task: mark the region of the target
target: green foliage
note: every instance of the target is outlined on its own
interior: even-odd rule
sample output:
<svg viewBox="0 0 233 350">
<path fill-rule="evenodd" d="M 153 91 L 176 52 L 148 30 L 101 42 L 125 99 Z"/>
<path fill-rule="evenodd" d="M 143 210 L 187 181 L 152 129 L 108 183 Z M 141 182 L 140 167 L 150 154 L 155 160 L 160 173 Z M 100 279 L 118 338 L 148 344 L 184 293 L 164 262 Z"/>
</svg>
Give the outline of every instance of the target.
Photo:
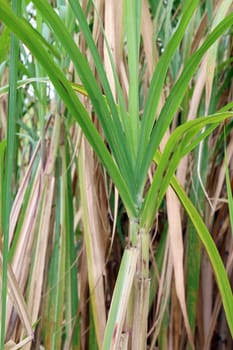
<svg viewBox="0 0 233 350">
<path fill-rule="evenodd" d="M 223 91 L 230 85 L 229 53 L 221 41 L 232 26 L 233 14 L 226 15 L 230 2 L 214 17 L 215 12 L 209 2 L 200 5 L 197 0 L 163 2 L 155 1 L 127 0 L 117 8 L 122 10 L 122 28 L 116 28 L 119 21 L 113 24 L 112 32 L 121 31 L 113 40 L 101 10 L 94 1 L 89 1 L 86 7 L 76 0 L 51 2 L 34 0 L 24 10 L 26 18 L 21 18 L 21 1 L 14 2 L 13 11 L 6 0 L 0 0 L 0 19 L 5 25 L 0 43 L 0 59 L 7 60 L 8 39 L 11 30 L 9 69 L 10 73 L 9 84 L 0 88 L 0 97 L 4 98 L 9 86 L 5 171 L 0 177 L 2 198 L 1 215 L 3 242 L 1 348 L 4 348 L 7 313 L 8 251 L 11 244 L 10 259 L 16 270 L 18 260 L 25 264 L 24 283 L 18 276 L 22 289 L 27 291 L 26 299 L 34 322 L 38 322 L 40 305 L 44 305 L 41 324 L 43 340 L 47 347 L 57 349 L 70 346 L 74 349 L 90 348 L 117 349 L 123 341 L 129 348 L 135 344 L 155 344 L 158 335 L 161 346 L 167 347 L 166 335 L 172 313 L 168 306 L 176 301 L 172 293 L 166 294 L 166 307 L 152 318 L 159 323 L 153 338 L 147 340 L 147 326 L 149 307 L 156 299 L 156 293 L 161 297 L 160 277 L 166 275 L 168 284 L 172 284 L 171 269 L 177 266 L 169 257 L 170 237 L 163 229 L 163 237 L 158 239 L 159 250 L 154 263 L 158 263 L 158 283 L 153 282 L 149 292 L 150 277 L 154 278 L 153 263 L 154 248 L 151 236 L 160 210 L 168 211 L 166 192 L 171 184 L 192 226 L 187 237 L 187 254 L 197 246 L 197 259 L 187 258 L 187 295 L 189 320 L 186 319 L 185 305 L 181 305 L 189 345 L 194 348 L 195 338 L 196 306 L 198 294 L 201 256 L 200 239 L 212 265 L 230 331 L 233 335 L 233 297 L 226 269 L 211 233 L 211 225 L 206 224 L 194 204 L 196 195 L 201 196 L 200 210 L 205 212 L 203 187 L 207 185 L 206 175 L 197 171 L 194 189 L 186 192 L 175 176 L 181 162 L 195 151 L 195 166 L 200 166 L 200 158 L 208 164 L 211 158 L 203 157 L 202 146 L 219 126 L 233 116 L 231 103 L 218 111 Z M 117 210 L 120 206 L 125 208 L 129 223 L 129 235 L 127 244 L 119 244 L 121 259 L 113 295 L 108 290 L 111 283 L 103 278 L 108 270 L 106 258 L 114 254 L 114 248 L 108 256 L 109 227 L 105 228 L 107 215 L 112 218 L 113 234 L 124 213 Z M 23 159 L 23 146 L 16 142 L 16 125 L 31 136 L 33 128 L 40 129 L 38 148 L 27 172 L 20 169 L 19 159 Z M 149 46 L 160 36 L 163 47 L 150 59 L 155 67 L 151 77 L 148 72 L 148 45 L 141 31 L 143 20 L 154 22 L 155 31 Z M 40 278 L 46 296 L 33 310 L 31 306 L 36 273 Z M 26 120 L 18 121 L 17 96 L 19 89 L 33 84 L 33 93 L 21 94 L 21 105 Z M 226 163 L 227 190 L 232 222 L 232 203 L 230 174 Z M 199 68 L 205 61 L 211 73 L 203 83 Z M 196 80 L 205 91 L 198 100 L 191 82 Z M 25 254 L 32 255 L 30 268 L 19 255 L 21 243 Z M 86 282 L 75 258 L 84 251 L 80 266 L 87 266 Z M 198 24 L 209 21 L 208 35 L 200 34 Z M 214 67 L 218 65 L 218 49 L 220 58 L 227 57 L 215 77 Z M 91 329 L 82 344 L 82 327 L 88 327 L 88 319 Z M 32 234 L 26 245 L 27 222 L 31 222 Z M 15 214 L 15 227 L 10 231 L 10 210 Z M 189 109 L 196 103 L 198 107 L 195 115 L 189 117 Z M 24 54 L 25 66 L 18 64 L 20 49 Z M 48 243 L 39 251 L 44 231 Z M 227 79 L 218 86 L 222 70 Z M 47 89 L 50 83 L 55 90 L 54 97 Z M 114 215 L 108 201 L 114 197 Z M 108 311 L 103 298 L 112 300 Z M 77 209 L 81 212 L 82 224 L 76 218 Z M 31 15 L 36 17 L 36 29 L 32 25 L 34 19 L 29 19 Z M 199 116 L 204 111 L 211 111 L 211 115 Z M 88 147 L 82 137 L 86 138 L 95 154 Z M 4 149 L 3 145 L 0 150 L 2 165 Z M 104 168 L 100 170 L 94 154 Z M 124 44 L 116 40 L 121 36 L 125 39 Z M 26 46 L 30 53 L 20 46 L 19 41 Z M 13 198 L 12 184 L 18 196 Z M 110 62 L 111 69 L 106 65 L 106 56 Z M 13 200 L 18 206 L 18 212 L 12 205 Z M 125 240 L 120 227 L 120 240 Z M 41 262 L 43 271 L 36 272 Z M 90 298 L 90 311 L 85 305 Z M 104 3 L 106 14 L 111 10 Z M 138 328 L 139 321 L 143 320 L 143 327 Z M 111 247 L 117 244 L 113 237 Z M 27 78 L 19 79 L 26 72 Z M 108 315 L 106 325 L 103 318 Z M 116 187 L 113 195 L 112 184 Z M 34 207 L 34 215 L 29 209 Z"/>
</svg>

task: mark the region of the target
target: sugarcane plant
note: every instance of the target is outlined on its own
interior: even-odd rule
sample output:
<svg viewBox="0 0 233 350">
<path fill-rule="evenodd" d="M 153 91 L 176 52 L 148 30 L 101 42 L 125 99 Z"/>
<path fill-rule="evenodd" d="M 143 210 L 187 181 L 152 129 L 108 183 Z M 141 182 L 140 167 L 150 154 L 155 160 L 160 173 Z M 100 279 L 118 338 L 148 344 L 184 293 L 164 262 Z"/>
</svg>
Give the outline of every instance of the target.
<svg viewBox="0 0 233 350">
<path fill-rule="evenodd" d="M 180 306 L 190 347 L 195 348 L 194 328 L 187 310 L 185 296 L 182 242 L 182 232 L 174 217 L 182 205 L 207 253 L 212 266 L 229 328 L 233 336 L 233 297 L 227 272 L 208 227 L 175 175 L 181 160 L 202 145 L 219 125 L 233 116 L 231 103 L 222 108 L 209 112 L 208 94 L 213 83 L 214 71 L 211 71 L 211 58 L 216 57 L 220 38 L 229 31 L 233 23 L 233 15 L 229 10 L 232 4 L 228 0 L 215 17 L 211 29 L 199 46 L 185 59 L 174 84 L 165 99 L 164 87 L 167 83 L 168 73 L 179 46 L 186 36 L 201 5 L 197 0 L 180 2 L 180 18 L 162 51 L 153 55 L 153 60 L 147 55 L 147 65 L 152 60 L 152 67 L 146 96 L 140 97 L 140 56 L 145 39 L 143 34 L 144 12 L 150 2 L 139 0 L 120 1 L 118 6 L 122 13 L 121 46 L 126 51 L 128 83 L 126 92 L 123 88 L 106 27 L 96 1 L 89 1 L 85 10 L 79 1 L 69 0 L 67 7 L 74 26 L 88 48 L 88 55 L 83 52 L 57 12 L 49 2 L 42 0 L 32 1 L 40 23 L 36 29 L 22 17 L 22 9 L 11 9 L 8 1 L 0 0 L 0 19 L 12 34 L 14 39 L 11 44 L 18 56 L 19 41 L 24 44 L 39 64 L 39 76 L 22 81 L 14 74 L 10 88 L 16 92 L 25 84 L 37 83 L 41 97 L 46 91 L 45 83 L 51 83 L 60 99 L 58 103 L 64 103 L 65 109 L 79 125 L 80 129 L 116 188 L 125 209 L 129 222 L 128 238 L 123 253 L 106 321 L 97 306 L 104 294 L 98 286 L 105 263 L 104 259 L 96 275 L 96 244 L 93 234 L 87 188 L 90 184 L 86 174 L 85 151 L 89 146 L 85 142 L 78 161 L 85 249 L 88 263 L 87 270 L 95 333 L 98 349 L 147 349 L 148 318 L 153 280 L 151 269 L 151 233 L 158 211 L 162 204 L 167 206 L 169 239 L 174 267 L 174 277 L 177 296 Z M 46 173 L 40 198 L 40 226 L 45 233 L 50 222 L 42 223 L 44 213 L 51 212 L 55 182 L 52 177 L 55 153 L 60 151 L 60 162 L 56 169 L 57 174 L 65 174 L 71 162 L 67 149 L 69 143 L 65 138 L 63 122 L 58 114 L 55 118 L 53 134 L 54 148 L 49 151 L 52 156 L 45 162 L 43 148 L 46 126 L 41 122 L 43 133 L 41 140 L 41 163 L 37 168 Z M 172 129 L 171 125 L 180 112 L 180 107 L 187 96 L 188 87 L 198 68 L 204 61 L 209 72 L 206 86 L 206 109 L 199 117 L 192 120 L 183 120 L 178 127 Z M 6 324 L 6 291 L 13 288 L 10 281 L 9 246 L 10 206 L 2 211 L 3 219 L 2 301 L 1 344 L 4 348 Z M 39 29 L 42 23 L 46 23 L 60 47 L 61 52 L 65 52 L 79 82 L 70 81 L 59 64 L 59 52 L 46 41 Z M 60 209 L 61 231 L 73 211 L 71 203 L 67 200 L 71 186 L 71 172 L 58 185 L 56 194 L 61 194 Z M 11 180 L 15 131 L 10 130 L 6 140 L 6 169 L 4 175 L 8 180 L 2 190 L 6 203 L 10 203 Z M 95 13 L 95 18 L 103 37 L 108 70 L 101 59 L 86 12 L 90 6 Z M 66 287 L 61 283 L 57 293 L 57 316 L 62 317 L 62 308 L 58 306 Z M 57 261 L 59 273 L 66 274 L 60 258 L 54 258 L 52 264 L 54 270 Z M 62 335 L 56 330 L 60 340 L 53 343 L 53 349 L 61 348 Z M 65 246 L 66 237 L 62 230 L 60 244 Z M 27 333 L 31 342 L 32 330 L 27 322 Z M 89 117 L 94 113 L 101 128 Z M 16 124 L 8 119 L 8 129 Z M 6 88 L 1 88 L 0 95 L 6 93 Z M 32 175 L 36 178 L 40 175 L 38 170 Z M 158 322 L 157 329 L 158 334 L 162 323 Z M 61 257 L 66 255 L 61 247 Z M 42 106 L 41 117 L 42 122 L 44 110 Z M 151 172 L 150 182 L 147 175 Z M 62 209 L 63 201 L 67 205 Z M 23 304 L 22 309 L 28 308 Z"/>
</svg>

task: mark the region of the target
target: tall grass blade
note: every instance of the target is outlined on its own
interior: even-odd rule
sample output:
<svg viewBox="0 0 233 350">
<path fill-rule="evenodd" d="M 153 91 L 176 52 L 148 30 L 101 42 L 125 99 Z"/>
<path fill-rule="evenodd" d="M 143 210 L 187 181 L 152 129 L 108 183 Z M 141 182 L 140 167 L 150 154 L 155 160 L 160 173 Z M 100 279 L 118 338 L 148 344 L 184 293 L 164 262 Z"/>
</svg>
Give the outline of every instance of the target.
<svg viewBox="0 0 233 350">
<path fill-rule="evenodd" d="M 213 268 L 221 296 L 224 309 L 230 330 L 232 337 L 233 335 L 233 316 L 232 312 L 233 302 L 233 296 L 228 278 L 222 261 L 216 246 L 210 234 L 201 217 L 192 203 L 185 193 L 183 189 L 179 184 L 175 177 L 172 177 L 171 184 L 184 207 L 190 218 L 207 252 Z"/>
<path fill-rule="evenodd" d="M 186 256 L 187 262 L 187 306 L 190 323 L 193 335 L 195 331 L 195 322 L 197 315 L 197 306 L 200 280 L 201 248 L 201 242 L 192 223 L 190 219 L 187 228 L 188 241 L 187 244 L 187 252 Z M 196 169 L 193 169 L 194 180 L 191 189 L 190 198 L 193 203 L 195 207 L 199 209 L 199 212 L 203 212 L 204 208 L 204 200 L 205 198 L 202 190 L 200 186 L 196 172 Z M 207 167 L 207 156 L 202 158 L 201 168 L 202 172 L 201 173 L 202 179 L 206 179 Z M 195 149 L 194 154 L 195 160 L 197 157 L 197 150 Z M 206 141 L 205 139 L 204 152 L 206 148 Z"/>
<path fill-rule="evenodd" d="M 125 181 L 119 171 L 118 168 L 109 153 L 102 139 L 90 119 L 87 112 L 76 96 L 70 83 L 66 79 L 59 67 L 55 64 L 49 55 L 41 44 L 42 44 L 35 32 L 30 26 L 29 24 L 24 21 L 18 19 L 12 12 L 6 3 L 0 2 L 0 17 L 30 49 L 38 60 L 45 68 L 54 86 L 70 111 L 79 123 L 85 135 L 97 154 L 101 161 L 104 165 L 117 187 L 124 203 L 130 216 L 135 216 L 136 214 L 135 203 L 134 205 L 130 192 L 130 190 L 126 185 Z M 131 171 L 127 174 L 126 179 L 129 179 Z M 124 170 L 124 174 L 127 170 L 128 164 Z M 117 142 L 117 149 L 119 146 L 119 142 Z M 105 105 L 104 100 L 102 105 Z"/>
<path fill-rule="evenodd" d="M 226 148 L 226 144 L 225 142 L 225 146 L 224 150 L 225 152 L 224 157 L 225 155 L 224 160 L 225 164 L 226 178 L 227 196 L 228 200 L 228 206 L 230 217 L 230 221 L 232 233 L 233 236 L 233 198 L 232 193 L 231 182 L 230 178 L 228 162 Z"/>
<path fill-rule="evenodd" d="M 17 106 L 17 89 L 18 71 L 19 49 L 19 42 L 17 37 L 13 34 L 11 35 L 10 54 L 10 76 L 8 106 L 7 138 L 6 147 L 6 162 L 4 178 L 4 183 L 2 197 L 2 201 L 4 204 L 2 208 L 2 217 L 3 239 L 3 255 L 2 278 L 2 287 L 1 310 L 1 327 L 0 346 L 2 350 L 4 349 L 5 332 L 6 314 L 7 290 L 7 277 L 8 255 L 9 233 L 9 222 L 12 203 L 12 189 L 13 179 L 12 175 L 14 170 L 15 156 L 16 149 L 15 148 L 16 143 L 15 138 L 15 127 L 18 115 Z M 13 0 L 12 3 L 12 8 L 17 17 L 21 15 L 21 1 Z"/>
<path fill-rule="evenodd" d="M 182 39 L 186 29 L 198 3 L 196 0 L 187 2 L 186 7 L 183 14 L 179 25 L 176 31 L 170 40 L 166 48 L 157 65 L 155 70 L 151 81 L 147 99 L 145 103 L 145 107 L 144 112 L 142 118 L 142 124 L 139 143 L 138 148 L 138 163 L 140 164 L 145 157 L 146 151 L 150 138 L 150 134 L 151 134 L 156 117 L 157 110 L 163 86 L 171 59 L 173 56 L 177 47 Z M 167 128 L 168 124 L 164 121 L 164 127 Z M 141 175 L 141 168 L 138 173 Z M 146 170 L 147 172 L 148 165 Z"/>
<path fill-rule="evenodd" d="M 140 169 L 138 171 L 140 180 L 138 184 L 142 184 L 145 178 L 148 167 L 153 157 L 155 151 L 158 147 L 167 128 L 171 122 L 184 95 L 189 82 L 199 63 L 205 53 L 212 44 L 232 25 L 233 21 L 233 14 L 230 14 L 219 24 L 207 38 L 200 48 L 193 54 L 187 63 L 182 73 L 172 89 L 163 108 L 155 125 L 151 133 L 150 141 L 145 143 L 147 148 L 142 155 L 144 155 Z"/>
<path fill-rule="evenodd" d="M 4 172 L 4 160 L 6 148 L 6 140 L 4 140 L 0 142 L 0 198 L 3 198 L 3 190 Z M 3 232 L 2 219 L 3 215 L 2 214 L 3 207 L 2 209 L 2 200 L 0 200 L 0 232 Z"/>
<path fill-rule="evenodd" d="M 131 151 L 133 155 L 133 159 L 136 159 L 137 150 L 139 139 L 140 126 L 139 113 L 139 78 L 138 76 L 139 60 L 140 34 L 141 30 L 141 0 L 129 0 L 124 2 L 125 10 L 125 22 L 127 42 L 128 52 L 129 85 L 128 108 L 130 124 L 130 133 L 129 137 L 131 146 Z"/>
<path fill-rule="evenodd" d="M 106 94 L 112 114 L 109 113 L 109 110 L 101 93 L 100 89 L 87 61 L 75 44 L 70 34 L 65 29 L 61 20 L 49 4 L 40 0 L 34 0 L 34 3 L 41 12 L 43 16 L 51 26 L 73 61 L 76 69 L 83 84 L 86 89 L 95 109 L 104 131 L 107 140 L 120 169 L 130 188 L 132 184 L 130 180 L 132 177 L 132 167 L 130 167 L 130 160 L 125 145 L 125 138 L 115 104 L 113 105 L 113 98 L 102 67 L 100 70 L 101 77 L 107 89 Z M 88 42 L 93 49 L 95 62 L 98 64 L 100 61 L 97 54 L 97 50 L 93 48 L 94 46 L 89 34 L 89 30 L 84 25 L 83 32 L 87 34 Z M 76 6 L 73 6 L 76 14 L 79 14 L 79 20 L 86 21 L 79 4 L 76 1 Z"/>
<path fill-rule="evenodd" d="M 67 281 L 67 285 L 68 287 L 66 301 L 67 318 L 68 330 L 70 331 L 69 336 L 69 341 L 72 345 L 74 349 L 79 349 L 80 345 L 80 341 L 79 337 L 80 331 L 80 322 L 79 315 L 77 318 L 77 311 L 79 306 L 78 291 L 78 283 L 76 263 L 76 250 L 75 243 L 74 220 L 74 210 L 72 200 L 72 179 L 71 170 L 69 165 L 71 160 L 70 157 L 68 143 L 65 139 L 66 162 L 65 167 L 65 174 L 67 178 L 66 203 L 65 201 L 66 209 L 66 237 L 67 257 L 66 261 Z"/>
<path fill-rule="evenodd" d="M 100 177 L 102 175 L 98 171 L 97 165 L 92 154 L 93 151 L 85 140 L 83 142 L 79 160 L 79 170 L 81 193 L 82 218 L 84 229 L 84 238 L 88 269 L 88 278 L 90 293 L 90 297 L 92 309 L 92 313 L 95 327 L 95 331 L 99 348 L 102 348 L 103 341 L 106 324 L 106 316 L 104 290 L 104 276 L 106 275 L 105 260 L 105 256 L 107 249 L 107 244 L 108 236 L 106 230 L 106 214 L 101 217 L 98 214 L 99 212 L 104 213 L 106 209 L 104 205 L 104 194 L 100 196 L 95 190 L 95 178 L 96 176 Z"/>
<path fill-rule="evenodd" d="M 187 122 L 176 129 L 169 139 L 167 143 L 157 169 L 156 169 L 151 186 L 143 204 L 141 222 L 142 227 L 143 225 L 148 231 L 152 225 L 155 215 L 163 198 L 169 184 L 170 180 L 183 156 L 184 156 L 197 146 L 196 141 L 200 142 L 206 136 L 213 131 L 212 126 L 217 127 L 221 121 L 232 116 L 231 112 L 226 113 L 221 113 L 207 117 L 201 117 L 193 121 Z M 210 125 L 210 128 L 205 131 L 205 133 L 198 134 L 206 125 Z M 197 134 L 197 140 L 194 139 Z"/>
</svg>

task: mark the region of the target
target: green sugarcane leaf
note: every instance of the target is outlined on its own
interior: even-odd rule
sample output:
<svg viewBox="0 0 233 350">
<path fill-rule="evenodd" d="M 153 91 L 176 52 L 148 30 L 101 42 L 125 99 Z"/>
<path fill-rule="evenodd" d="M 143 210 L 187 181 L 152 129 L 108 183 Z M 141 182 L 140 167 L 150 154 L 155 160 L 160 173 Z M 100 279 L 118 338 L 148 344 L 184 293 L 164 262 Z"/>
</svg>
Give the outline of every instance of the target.
<svg viewBox="0 0 233 350">
<path fill-rule="evenodd" d="M 63 22 L 49 4 L 49 3 L 42 0 L 33 0 L 34 3 L 41 13 L 48 24 L 53 29 L 54 33 L 58 36 L 61 43 L 66 50 L 72 60 L 91 101 L 103 128 L 105 135 L 114 157 L 130 189 L 132 188 L 132 177 L 133 177 L 131 161 L 126 147 L 125 137 L 116 106 L 114 102 L 110 88 L 100 59 L 84 15 L 80 5 L 71 1 L 72 7 L 79 20 L 88 41 L 89 46 L 92 51 L 94 61 L 98 69 L 99 75 L 102 80 L 105 90 L 105 95 L 108 102 L 108 105 L 107 105 L 98 85 L 97 81 L 92 72 L 88 61 L 77 46 L 69 32 L 65 29 Z"/>
<path fill-rule="evenodd" d="M 172 58 L 175 52 L 185 33 L 186 29 L 195 10 L 199 2 L 197 0 L 193 1 L 187 1 L 185 9 L 179 25 L 176 31 L 170 40 L 166 48 L 157 65 L 153 75 L 145 104 L 144 112 L 142 118 L 142 124 L 140 136 L 140 140 L 138 148 L 138 159 L 137 164 L 141 164 L 145 160 L 148 147 L 148 144 L 151 144 L 150 137 L 156 117 L 156 114 L 164 83 L 169 66 Z M 141 167 L 138 171 L 139 183 L 142 181 L 141 176 Z M 170 124 L 165 121 L 164 120 L 164 127 L 166 130 L 169 125 Z M 143 173 L 143 177 L 147 172 L 148 166 Z M 154 155 L 152 154 L 150 163 Z"/>
<path fill-rule="evenodd" d="M 35 31 L 29 24 L 15 16 L 8 5 L 4 0 L 0 0 L 0 19 L 27 45 L 31 52 L 40 62 L 47 72 L 48 75 L 55 88 L 63 100 L 69 110 L 73 115 L 80 125 L 86 137 L 92 146 L 102 163 L 106 168 L 117 187 L 130 217 L 137 215 L 137 212 L 129 190 L 119 170 L 106 147 L 100 135 L 91 121 L 87 112 L 75 94 L 70 83 L 68 82 L 60 68 L 56 65 L 39 40 L 37 35 L 35 35 Z M 118 146 L 120 141 L 118 140 Z"/>
<path fill-rule="evenodd" d="M 232 336 L 233 336 L 233 315 L 232 311 L 233 307 L 233 296 L 231 288 L 228 277 L 221 258 L 218 251 L 216 246 L 210 234 L 201 217 L 181 186 L 174 175 L 171 180 L 171 184 L 182 204 L 194 226 L 199 237 L 206 250 L 212 265 L 218 286 L 220 292 L 225 313 L 229 328 Z"/>
<path fill-rule="evenodd" d="M 233 112 L 227 112 L 218 114 L 206 117 L 201 117 L 193 121 L 189 121 L 177 128 L 170 137 L 167 143 L 153 178 L 152 183 L 144 202 L 141 215 L 141 225 L 149 230 L 153 224 L 154 218 L 169 185 L 171 178 L 175 171 L 181 159 L 189 152 L 196 147 L 197 141 L 200 142 L 218 126 L 222 121 L 233 116 Z M 210 126 L 205 132 L 198 135 L 197 140 L 194 138 L 203 128 L 208 125 Z"/>
<path fill-rule="evenodd" d="M 143 152 L 143 156 L 139 159 L 139 163 L 141 159 L 141 166 L 138 167 L 138 182 L 139 186 L 143 186 L 148 169 L 154 154 L 160 143 L 164 134 L 171 122 L 183 98 L 187 88 L 189 82 L 191 78 L 202 58 L 205 53 L 212 44 L 233 24 L 233 14 L 231 13 L 221 22 L 207 38 L 200 48 L 193 54 L 187 63 L 182 73 L 174 86 L 171 91 L 161 112 L 157 122 L 151 132 L 150 141 L 146 140 L 143 141 L 147 148 Z"/>
</svg>

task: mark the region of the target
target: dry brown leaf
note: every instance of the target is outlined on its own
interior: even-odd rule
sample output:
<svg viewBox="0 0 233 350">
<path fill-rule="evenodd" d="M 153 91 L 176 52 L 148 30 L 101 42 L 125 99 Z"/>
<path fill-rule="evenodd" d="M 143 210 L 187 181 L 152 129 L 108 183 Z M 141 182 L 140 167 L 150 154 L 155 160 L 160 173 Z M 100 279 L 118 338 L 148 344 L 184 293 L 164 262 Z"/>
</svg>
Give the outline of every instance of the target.
<svg viewBox="0 0 233 350">
<path fill-rule="evenodd" d="M 169 228 L 170 245 L 173 259 L 173 263 L 175 279 L 176 291 L 180 304 L 189 341 L 194 350 L 194 343 L 192 333 L 189 322 L 188 317 L 185 298 L 184 268 L 183 261 L 183 253 L 184 249 L 183 246 L 182 231 L 180 209 L 180 204 L 175 193 L 170 186 L 166 193 L 166 198 L 168 218 Z"/>
<path fill-rule="evenodd" d="M 86 140 L 83 140 L 82 151 L 80 155 L 82 164 L 80 170 L 83 174 L 82 175 L 83 187 L 81 192 L 84 233 L 85 249 L 87 250 L 88 274 L 89 285 L 93 311 L 93 316 L 95 321 L 98 344 L 101 346 L 103 339 L 106 323 L 104 276 L 106 276 L 105 265 L 105 258 L 108 240 L 107 223 L 107 203 L 103 189 L 100 167 L 99 170 L 93 152 Z M 97 191 L 99 187 L 100 192 Z"/>
</svg>

